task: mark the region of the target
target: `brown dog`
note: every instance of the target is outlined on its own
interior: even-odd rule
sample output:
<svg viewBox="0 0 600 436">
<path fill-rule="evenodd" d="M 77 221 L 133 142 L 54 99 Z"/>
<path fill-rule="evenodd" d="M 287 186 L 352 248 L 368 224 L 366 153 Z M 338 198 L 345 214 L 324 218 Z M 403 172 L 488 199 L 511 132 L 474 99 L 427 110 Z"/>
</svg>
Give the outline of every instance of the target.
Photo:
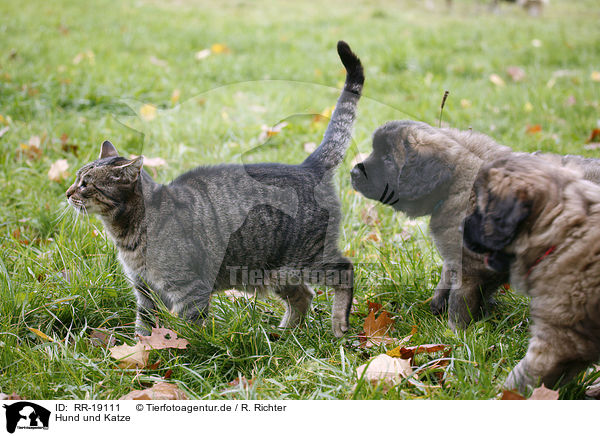
<svg viewBox="0 0 600 436">
<path fill-rule="evenodd" d="M 480 167 L 498 158 L 515 154 L 509 147 L 500 145 L 488 136 L 476 132 L 434 128 L 425 123 L 405 120 L 389 122 L 378 128 L 373 135 L 373 153 L 364 161 L 356 165 L 351 172 L 352 183 L 354 188 L 368 198 L 377 200 L 411 216 L 431 215 L 430 230 L 437 248 L 443 260 L 441 278 L 431 302 L 432 312 L 440 314 L 448 307 L 449 321 L 451 328 L 465 327 L 474 319 L 478 318 L 485 308 L 485 303 L 498 287 L 509 280 L 506 261 L 500 255 L 488 258 L 493 270 L 486 265 L 484 256 L 464 248 L 460 227 L 465 216 L 473 212 L 475 205 L 472 187 Z M 585 159 L 578 156 L 567 156 L 560 158 L 563 164 L 574 162 L 583 169 L 585 178 L 600 183 L 600 162 L 595 159 Z M 556 160 L 556 155 L 540 155 L 546 159 Z"/>
<path fill-rule="evenodd" d="M 499 257 L 510 264 L 510 279 L 516 289 L 530 296 L 531 337 L 527 354 L 511 372 L 506 382 L 506 387 L 523 391 L 542 382 L 547 386 L 562 384 L 600 358 L 600 186 L 583 179 L 583 172 L 575 165 L 562 166 L 559 158 L 553 160 L 525 155 L 513 155 L 498 160 L 483 167 L 475 182 L 476 210 L 464 221 L 464 241 L 469 249 L 493 258 Z"/>
</svg>

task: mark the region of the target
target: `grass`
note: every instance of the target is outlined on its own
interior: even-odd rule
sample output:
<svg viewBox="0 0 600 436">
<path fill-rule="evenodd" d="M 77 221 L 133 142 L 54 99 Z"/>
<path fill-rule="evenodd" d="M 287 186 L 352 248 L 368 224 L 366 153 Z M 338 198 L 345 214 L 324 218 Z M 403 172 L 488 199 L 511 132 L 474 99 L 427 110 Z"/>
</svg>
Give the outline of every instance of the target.
<svg viewBox="0 0 600 436">
<path fill-rule="evenodd" d="M 584 148 L 585 140 L 599 123 L 600 85 L 591 75 L 600 70 L 599 29 L 600 10 L 594 0 L 553 1 L 542 19 L 531 19 L 515 6 L 504 5 L 502 15 L 492 15 L 477 1 L 456 2 L 454 11 L 427 11 L 418 0 L 396 2 L 344 0 L 311 5 L 294 2 L 255 3 L 242 0 L 218 2 L 170 1 L 79 2 L 68 0 L 4 2 L 0 5 L 0 130 L 8 126 L 0 141 L 0 391 L 34 399 L 115 399 L 172 371 L 170 380 L 179 384 L 194 399 L 488 399 L 497 397 L 507 373 L 525 353 L 528 335 L 527 300 L 511 292 L 500 294 L 497 306 L 487 318 L 456 334 L 447 329 L 447 319 L 433 317 L 426 303 L 439 277 L 441 262 L 426 230 L 426 219 L 413 221 L 375 204 L 381 223 L 371 227 L 362 221 L 360 212 L 373 203 L 352 192 L 347 174 L 355 154 L 369 152 L 371 131 L 388 119 L 412 118 L 436 125 L 443 90 L 451 91 L 442 122 L 453 127 L 483 131 L 519 151 L 541 150 L 594 156 L 598 152 Z M 164 322 L 192 342 L 187 352 L 153 351 L 150 358 L 160 366 L 140 372 L 119 369 L 105 348 L 93 346 L 88 336 L 93 328 L 113 329 L 119 340 L 133 343 L 134 300 L 116 258 L 115 247 L 104 237 L 98 219 L 77 219 L 65 210 L 64 193 L 78 167 L 96 158 L 101 140 L 110 139 L 122 153 L 164 158 L 169 165 L 155 170 L 157 181 L 166 182 L 195 165 L 223 162 L 278 161 L 298 163 L 307 155 L 302 144 L 319 141 L 326 125 L 313 117 L 333 106 L 344 76 L 334 49 L 337 39 L 346 39 L 365 63 L 367 80 L 353 143 L 337 178 L 345 216 L 340 245 L 356 264 L 356 308 L 347 337 L 337 340 L 330 333 L 331 293 L 320 292 L 303 327 L 284 334 L 275 329 L 283 310 L 275 300 L 259 301 L 216 297 L 206 327 L 198 329 L 163 313 Z M 388 391 L 356 379 L 356 368 L 386 349 L 361 350 L 355 346 L 367 312 L 367 301 L 379 302 L 395 317 L 395 337 L 404 337 L 417 325 L 411 344 L 442 343 L 452 346 L 451 362 L 442 385 L 424 376 L 424 387 L 405 382 Z M 62 182 L 50 181 L 47 174 L 52 162 L 67 159 L 70 176 Z M 270 127 L 284 120 L 289 124 L 264 145 L 259 138 L 263 124 Z M 590 372 L 561 391 L 561 398 L 582 398 L 582 378 L 592 379 Z M 197 61 L 195 54 L 215 44 L 224 44 L 228 50 Z M 28 156 L 21 145 L 39 136 L 42 156 Z M 522 67 L 527 77 L 515 83 L 505 69 L 512 65 Z M 228 385 L 238 376 L 256 379 L 248 389 Z M 153 120 L 138 115 L 146 103 L 159 109 Z M 415 363 L 425 366 L 439 355 L 420 356 Z M 506 85 L 492 84 L 491 74 L 498 74 Z M 41 330 L 51 341 L 36 336 L 28 327 Z"/>
</svg>

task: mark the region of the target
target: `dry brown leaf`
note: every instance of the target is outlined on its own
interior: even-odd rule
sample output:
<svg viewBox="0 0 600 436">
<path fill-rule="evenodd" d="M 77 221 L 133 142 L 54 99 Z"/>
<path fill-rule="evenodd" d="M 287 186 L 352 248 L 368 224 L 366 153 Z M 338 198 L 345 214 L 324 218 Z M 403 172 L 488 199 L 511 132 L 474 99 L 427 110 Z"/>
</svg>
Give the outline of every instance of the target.
<svg viewBox="0 0 600 436">
<path fill-rule="evenodd" d="M 171 95 L 170 100 L 173 105 L 174 105 L 178 102 L 180 98 L 180 94 L 181 94 L 179 89 L 174 89 Z"/>
<path fill-rule="evenodd" d="M 369 363 L 359 366 L 356 370 L 358 378 L 362 378 L 374 384 L 381 382 L 385 382 L 391 384 L 396 384 L 400 382 L 402 378 L 407 378 L 413 373 L 409 360 L 403 359 L 393 358 L 385 354 L 380 354 Z"/>
<path fill-rule="evenodd" d="M 178 338 L 177 333 L 167 328 L 158 328 L 154 327 L 150 336 L 138 336 L 141 344 L 147 349 L 165 349 L 167 348 L 184 349 L 190 344 L 187 340 L 182 338 Z"/>
<path fill-rule="evenodd" d="M 251 386 L 252 386 L 255 380 L 256 379 L 252 378 L 249 380 L 244 376 L 240 377 L 242 378 L 236 377 L 235 379 L 228 383 L 229 386 L 236 387 L 240 387 L 243 389 L 247 389 Z"/>
<path fill-rule="evenodd" d="M 541 133 L 542 129 L 541 125 L 537 124 L 533 125 L 527 125 L 526 128 L 526 133 L 531 134 Z"/>
<path fill-rule="evenodd" d="M 524 397 L 518 393 L 512 391 L 504 390 L 502 394 L 501 400 L 525 400 L 525 397 Z"/>
<path fill-rule="evenodd" d="M 224 44 L 220 43 L 216 43 L 211 46 L 211 52 L 215 54 L 229 53 L 230 51 L 230 49 Z"/>
<path fill-rule="evenodd" d="M 514 82 L 518 82 L 523 80 L 526 76 L 526 75 L 525 71 L 521 68 L 517 66 L 508 66 L 506 70 L 508 75 L 509 75 Z"/>
<path fill-rule="evenodd" d="M 144 104 L 140 109 L 140 115 L 144 121 L 150 121 L 156 118 L 157 114 L 157 110 L 156 106 L 149 104 Z"/>
<path fill-rule="evenodd" d="M 267 139 L 280 133 L 282 129 L 286 127 L 288 123 L 284 121 L 272 127 L 268 127 L 267 125 L 262 125 L 261 128 L 262 132 L 259 136 L 259 141 L 263 142 Z"/>
<path fill-rule="evenodd" d="M 66 159 L 60 159 L 53 163 L 48 171 L 48 175 L 49 179 L 55 182 L 61 182 L 66 179 L 69 175 L 67 171 L 69 167 L 69 165 Z"/>
<path fill-rule="evenodd" d="M 253 296 L 251 294 L 233 289 L 229 289 L 231 290 L 226 290 L 222 292 L 222 296 L 223 295 L 227 298 L 232 301 L 234 301 L 241 298 L 246 299 Z"/>
<path fill-rule="evenodd" d="M 188 400 L 187 395 L 175 384 L 164 382 L 159 382 L 150 388 L 142 390 L 135 390 L 119 398 L 119 400 Z"/>
<path fill-rule="evenodd" d="M 149 352 L 143 344 L 138 341 L 133 347 L 126 344 L 110 348 L 109 350 L 113 358 L 119 361 L 118 366 L 124 369 L 145 368 L 148 364 L 149 356 Z"/>
<path fill-rule="evenodd" d="M 369 206 L 360 210 L 360 216 L 363 223 L 369 226 L 379 225 L 381 222 L 374 204 L 370 204 Z"/>
<path fill-rule="evenodd" d="M 114 346 L 116 343 L 116 339 L 112 333 L 94 329 L 90 335 L 90 340 L 94 346 Z"/>
<path fill-rule="evenodd" d="M 396 340 L 388 336 L 388 331 L 392 328 L 394 321 L 389 317 L 389 313 L 387 311 L 383 310 L 377 318 L 374 310 L 370 310 L 368 315 L 365 320 L 363 328 L 364 328 L 363 332 L 359 334 L 360 348 L 369 348 L 377 345 L 394 343 Z"/>
<path fill-rule="evenodd" d="M 23 398 L 14 392 L 11 394 L 7 394 L 0 392 L 0 401 L 5 400 L 23 400 Z"/>
<path fill-rule="evenodd" d="M 416 354 L 437 352 L 445 350 L 448 346 L 444 344 L 425 344 L 417 346 L 405 347 L 400 346 L 391 350 L 386 353 L 392 357 L 399 357 L 405 359 L 412 359 Z"/>
<path fill-rule="evenodd" d="M 559 396 L 559 392 L 547 388 L 543 385 L 535 389 L 532 394 L 529 398 L 529 400 L 558 400 Z"/>
<path fill-rule="evenodd" d="M 597 382 L 587 387 L 585 392 L 586 396 L 597 399 L 600 399 L 600 381 L 597 381 Z"/>
<path fill-rule="evenodd" d="M 34 144 L 27 144 L 21 143 L 19 146 L 18 153 L 21 158 L 24 157 L 31 160 L 37 160 L 41 158 L 43 153 L 39 147 Z"/>
<path fill-rule="evenodd" d="M 66 152 L 73 153 L 76 157 L 78 154 L 79 147 L 78 145 L 69 143 L 68 139 L 68 135 L 65 133 L 63 133 L 60 138 L 61 145 L 61 149 Z"/>
<path fill-rule="evenodd" d="M 593 129 L 590 135 L 586 141 L 586 143 L 591 143 L 600 142 L 600 128 L 595 128 L 597 129 Z"/>
<path fill-rule="evenodd" d="M 495 74 L 491 74 L 489 78 L 490 81 L 497 86 L 501 87 L 506 85 L 504 81 L 499 75 Z"/>
</svg>

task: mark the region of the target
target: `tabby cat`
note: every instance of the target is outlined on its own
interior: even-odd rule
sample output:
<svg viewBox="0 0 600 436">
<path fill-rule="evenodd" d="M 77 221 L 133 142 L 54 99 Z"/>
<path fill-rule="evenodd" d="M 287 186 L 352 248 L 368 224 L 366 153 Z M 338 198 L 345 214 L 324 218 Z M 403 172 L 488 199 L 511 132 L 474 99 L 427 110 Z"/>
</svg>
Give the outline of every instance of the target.
<svg viewBox="0 0 600 436">
<path fill-rule="evenodd" d="M 143 158 L 128 159 L 121 156 L 108 140 L 102 144 L 99 159 L 82 167 L 77 173 L 75 182 L 66 192 L 69 204 L 80 212 L 97 214 L 118 249 L 119 259 L 127 276 L 132 282 L 137 301 L 136 333 L 144 335 L 153 324 L 156 296 L 173 312 L 193 322 L 201 322 L 206 314 L 212 292 L 238 286 L 260 290 L 271 289 L 284 300 L 287 309 L 279 327 L 287 328 L 297 325 L 309 308 L 314 294 L 308 284 L 326 284 L 335 290 L 332 312 L 333 335 L 340 338 L 348 329 L 348 319 L 353 293 L 353 264 L 338 251 L 338 234 L 341 217 L 340 206 L 333 184 L 334 170 L 343 159 L 349 143 L 364 80 L 362 63 L 345 42 L 339 41 L 337 47 L 339 56 L 346 69 L 346 81 L 320 146 L 300 165 L 272 163 L 241 165 L 225 164 L 214 166 L 201 166 L 182 175 L 167 185 L 157 184 L 143 168 Z"/>
</svg>

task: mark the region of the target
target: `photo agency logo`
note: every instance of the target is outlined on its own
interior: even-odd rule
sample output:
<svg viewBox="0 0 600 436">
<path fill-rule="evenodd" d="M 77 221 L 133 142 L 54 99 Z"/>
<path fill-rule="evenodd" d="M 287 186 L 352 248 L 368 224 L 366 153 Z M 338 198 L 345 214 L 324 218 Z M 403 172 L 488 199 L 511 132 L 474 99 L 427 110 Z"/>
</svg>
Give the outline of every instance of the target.
<svg viewBox="0 0 600 436">
<path fill-rule="evenodd" d="M 2 405 L 5 409 L 6 423 L 6 429 L 10 434 L 14 433 L 16 429 L 23 430 L 21 429 L 29 430 L 42 429 L 47 430 L 49 427 L 49 423 L 51 412 L 45 408 L 32 402 L 21 401 L 8 405 Z"/>
</svg>

